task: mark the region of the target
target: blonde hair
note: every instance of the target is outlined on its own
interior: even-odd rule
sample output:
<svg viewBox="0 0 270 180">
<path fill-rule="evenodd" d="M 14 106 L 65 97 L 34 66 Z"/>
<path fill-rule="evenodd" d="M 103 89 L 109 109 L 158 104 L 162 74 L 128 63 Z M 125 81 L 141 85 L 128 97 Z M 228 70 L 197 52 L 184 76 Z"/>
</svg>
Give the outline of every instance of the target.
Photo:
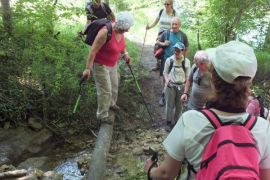
<svg viewBox="0 0 270 180">
<path fill-rule="evenodd" d="M 170 3 L 173 8 L 173 0 L 166 0 L 164 1 Z"/>
</svg>

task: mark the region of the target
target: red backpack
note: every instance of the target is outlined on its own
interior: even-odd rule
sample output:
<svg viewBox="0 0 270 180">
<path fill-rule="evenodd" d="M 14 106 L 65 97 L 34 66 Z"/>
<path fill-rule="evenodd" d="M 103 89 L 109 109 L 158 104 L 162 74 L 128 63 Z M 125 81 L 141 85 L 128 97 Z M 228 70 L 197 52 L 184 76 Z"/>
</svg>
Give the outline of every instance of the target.
<svg viewBox="0 0 270 180">
<path fill-rule="evenodd" d="M 203 153 L 200 169 L 196 175 L 196 180 L 259 180 L 259 153 L 256 146 L 256 143 L 250 131 L 256 123 L 257 119 L 255 116 L 250 116 L 250 114 L 244 124 L 222 123 L 218 117 L 214 112 L 210 110 L 205 109 L 201 111 L 207 118 L 213 126 L 215 130 Z"/>
</svg>

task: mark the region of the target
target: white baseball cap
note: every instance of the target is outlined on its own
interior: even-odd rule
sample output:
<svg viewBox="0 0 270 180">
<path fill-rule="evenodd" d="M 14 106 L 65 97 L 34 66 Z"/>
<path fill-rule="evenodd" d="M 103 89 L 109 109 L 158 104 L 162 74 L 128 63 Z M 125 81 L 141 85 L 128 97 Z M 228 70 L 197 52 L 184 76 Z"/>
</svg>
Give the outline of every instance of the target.
<svg viewBox="0 0 270 180">
<path fill-rule="evenodd" d="M 221 45 L 215 48 L 211 48 L 206 50 L 213 66 L 217 73 L 222 79 L 228 83 L 233 84 L 234 80 L 238 77 L 240 76 L 249 77 L 253 79 L 256 73 L 257 69 L 257 61 L 253 48 L 252 48 L 246 44 L 238 41 L 231 41 L 229 42 Z"/>
</svg>

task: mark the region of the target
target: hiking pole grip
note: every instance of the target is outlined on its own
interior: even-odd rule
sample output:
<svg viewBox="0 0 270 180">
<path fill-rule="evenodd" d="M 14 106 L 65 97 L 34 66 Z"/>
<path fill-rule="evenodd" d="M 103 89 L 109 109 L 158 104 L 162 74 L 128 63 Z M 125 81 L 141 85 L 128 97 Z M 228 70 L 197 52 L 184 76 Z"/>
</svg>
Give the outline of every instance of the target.
<svg viewBox="0 0 270 180">
<path fill-rule="evenodd" d="M 83 77 L 81 77 L 79 84 L 80 85 L 84 84 L 82 83 L 86 81 L 87 80 Z"/>
<path fill-rule="evenodd" d="M 151 160 L 152 161 L 153 161 L 152 165 L 149 167 L 147 175 L 148 176 L 148 180 L 152 180 L 152 178 L 150 176 L 150 172 L 153 167 L 157 167 L 158 156 L 158 152 L 154 149 L 155 148 L 149 147 L 149 151 L 152 153 Z"/>
</svg>

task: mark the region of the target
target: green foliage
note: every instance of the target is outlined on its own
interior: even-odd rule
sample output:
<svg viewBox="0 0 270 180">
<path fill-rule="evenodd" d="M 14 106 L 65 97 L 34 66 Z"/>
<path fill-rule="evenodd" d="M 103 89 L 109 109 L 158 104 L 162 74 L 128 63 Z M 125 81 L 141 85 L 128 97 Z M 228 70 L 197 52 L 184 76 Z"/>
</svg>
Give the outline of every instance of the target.
<svg viewBox="0 0 270 180">
<path fill-rule="evenodd" d="M 215 45 L 223 43 L 236 38 L 236 36 L 249 30 L 255 27 L 255 22 L 266 15 L 267 11 L 263 11 L 266 5 L 269 7 L 266 0 L 259 0 L 253 1 L 246 0 L 242 1 L 234 0 L 228 1 L 212 0 L 208 0 L 206 6 L 206 11 L 204 15 L 207 16 L 207 21 L 202 26 L 203 31 L 205 37 L 211 45 Z M 262 11 L 258 11 L 259 8 Z"/>
<path fill-rule="evenodd" d="M 85 65 L 85 59 L 88 51 L 86 46 L 77 38 L 75 33 L 62 31 L 61 27 L 55 25 L 61 21 L 57 13 L 65 11 L 64 15 L 72 14 L 68 8 L 61 9 L 62 6 L 56 6 L 48 1 L 29 1 L 21 0 L 16 3 L 14 17 L 14 25 L 13 36 L 8 38 L 4 37 L 0 39 L 3 49 L 1 53 L 2 60 L 0 66 L 4 69 L 2 79 L 3 79 L 0 92 L 1 96 L 4 96 L 1 102 L 1 108 L 0 112 L 2 120 L 12 120 L 17 119 L 22 120 L 26 118 L 26 112 L 35 112 L 44 117 L 54 117 L 67 118 L 69 112 L 77 95 L 79 77 Z M 90 93 L 88 101 L 94 102 L 95 97 L 92 86 L 89 90 Z M 36 111 L 32 110 L 35 106 Z M 7 86 L 7 90 L 3 88 Z"/>
<path fill-rule="evenodd" d="M 269 82 L 270 80 L 270 56 L 269 52 L 265 51 L 258 51 L 257 50 L 256 55 L 258 62 L 258 69 L 254 80 L 255 82 L 256 83 L 261 84 L 261 82 Z"/>
<path fill-rule="evenodd" d="M 46 120 L 52 121 L 56 119 L 62 120 L 83 119 L 94 119 L 90 117 L 95 117 L 96 103 L 96 95 L 93 80 L 87 81 L 87 86 L 83 86 L 82 93 L 82 98 L 77 111 L 76 117 L 71 113 L 79 93 L 79 81 L 86 62 L 86 58 L 89 50 L 87 46 L 76 36 L 82 25 L 78 24 L 74 19 L 74 14 L 81 15 L 84 11 L 77 8 L 64 6 L 60 4 L 55 5 L 49 0 L 44 1 L 40 0 L 35 1 L 19 0 L 14 7 L 13 22 L 14 24 L 13 35 L 9 37 L 1 33 L 1 39 L 0 43 L 3 48 L 0 52 L 1 61 L 0 66 L 2 71 L 0 72 L 1 80 L 0 96 L 2 97 L 0 103 L 0 121 L 19 121 L 24 120 L 33 115 L 37 115 Z M 128 42 L 128 51 L 133 60 L 136 65 L 137 57 L 137 48 L 135 44 Z M 131 76 L 126 76 L 125 81 L 130 82 Z M 1 27 L 0 32 L 5 32 Z M 89 107 L 92 107 L 89 112 Z"/>
</svg>

